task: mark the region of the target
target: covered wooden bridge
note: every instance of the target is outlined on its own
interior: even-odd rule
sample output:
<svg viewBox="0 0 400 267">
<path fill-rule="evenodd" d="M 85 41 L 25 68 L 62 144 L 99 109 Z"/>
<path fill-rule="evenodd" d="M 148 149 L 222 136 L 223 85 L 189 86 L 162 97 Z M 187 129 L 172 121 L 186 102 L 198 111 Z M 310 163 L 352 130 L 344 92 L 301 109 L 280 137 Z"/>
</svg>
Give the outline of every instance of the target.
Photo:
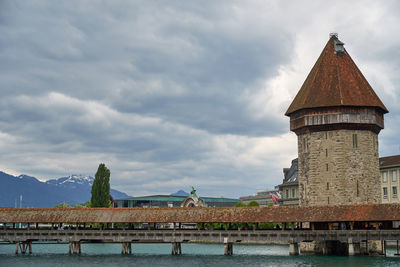
<svg viewBox="0 0 400 267">
<path fill-rule="evenodd" d="M 349 254 L 357 254 L 361 242 L 372 240 L 384 241 L 389 240 L 400 240 L 400 230 L 396 229 L 396 221 L 400 221 L 400 204 L 367 204 L 360 205 L 326 206 L 302 207 L 297 206 L 287 207 L 232 207 L 226 208 L 204 207 L 176 208 L 80 208 L 58 209 L 0 209 L 0 241 L 15 243 L 22 252 L 31 251 L 32 241 L 49 240 L 70 243 L 70 253 L 79 253 L 81 242 L 117 242 L 122 243 L 122 253 L 130 253 L 132 242 L 167 242 L 172 243 L 172 254 L 180 254 L 182 242 L 201 241 L 225 243 L 225 254 L 232 254 L 232 244 L 243 242 L 263 242 L 278 241 L 291 243 L 291 254 L 298 254 L 298 244 L 303 241 L 333 242 L 343 242 L 347 244 Z M 278 223 L 279 227 L 272 229 L 261 229 L 261 223 Z M 224 224 L 223 228 L 218 230 L 211 228 L 214 223 Z M 252 226 L 245 229 L 242 224 Z M 189 224 L 193 227 L 180 227 Z"/>
</svg>

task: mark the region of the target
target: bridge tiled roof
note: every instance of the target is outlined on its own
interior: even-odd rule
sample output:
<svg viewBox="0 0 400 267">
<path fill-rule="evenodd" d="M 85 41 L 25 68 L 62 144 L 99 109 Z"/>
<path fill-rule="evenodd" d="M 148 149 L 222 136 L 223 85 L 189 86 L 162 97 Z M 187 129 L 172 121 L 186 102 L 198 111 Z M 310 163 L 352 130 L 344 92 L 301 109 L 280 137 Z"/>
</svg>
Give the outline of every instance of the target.
<svg viewBox="0 0 400 267">
<path fill-rule="evenodd" d="M 133 223 L 137 222 L 142 223 L 161 223 L 178 222 L 187 223 L 218 222 L 330 222 L 353 221 L 389 221 L 396 220 L 400 221 L 400 204 L 365 204 L 363 205 L 321 206 L 306 207 L 302 206 L 260 207 L 223 207 L 219 208 L 213 207 L 169 208 L 80 208 L 58 209 L 0 209 L 0 223 L 12 223 L 27 222 L 56 223 L 64 222 L 77 223 L 109 223 L 126 222 Z"/>
<path fill-rule="evenodd" d="M 379 109 L 384 113 L 389 112 L 386 108 L 356 65 L 346 50 L 343 47 L 343 51 L 336 51 L 335 45 L 344 45 L 333 35 L 327 43 L 320 56 L 309 74 L 301 88 L 286 112 L 285 115 L 290 116 L 291 113 L 302 109 L 328 107 L 338 107 L 342 106 L 361 107 L 375 107 Z"/>
</svg>

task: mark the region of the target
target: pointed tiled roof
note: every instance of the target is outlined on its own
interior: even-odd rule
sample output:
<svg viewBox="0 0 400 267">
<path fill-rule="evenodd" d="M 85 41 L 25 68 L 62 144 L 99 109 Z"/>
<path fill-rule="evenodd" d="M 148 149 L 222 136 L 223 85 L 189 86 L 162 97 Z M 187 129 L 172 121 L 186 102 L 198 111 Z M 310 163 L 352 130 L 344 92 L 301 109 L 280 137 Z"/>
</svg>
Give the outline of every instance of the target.
<svg viewBox="0 0 400 267">
<path fill-rule="evenodd" d="M 284 115 L 288 116 L 295 111 L 308 108 L 331 107 L 345 106 L 374 107 L 379 108 L 383 113 L 387 113 L 388 111 L 360 71 L 345 49 L 344 50 L 343 45 L 334 34 L 329 40 L 318 59 L 295 98 Z"/>
</svg>

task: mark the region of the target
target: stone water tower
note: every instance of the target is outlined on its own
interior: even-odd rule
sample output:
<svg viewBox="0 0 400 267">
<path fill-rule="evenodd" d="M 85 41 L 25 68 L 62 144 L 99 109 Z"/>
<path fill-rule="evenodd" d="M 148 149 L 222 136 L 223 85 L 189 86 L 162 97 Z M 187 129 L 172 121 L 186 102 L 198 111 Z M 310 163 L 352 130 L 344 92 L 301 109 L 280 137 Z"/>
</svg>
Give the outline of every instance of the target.
<svg viewBox="0 0 400 267">
<path fill-rule="evenodd" d="M 378 134 L 384 127 L 384 115 L 388 111 L 351 58 L 336 34 L 331 34 L 330 38 L 314 66 L 285 114 L 290 117 L 290 130 L 296 133 L 298 140 L 298 165 L 299 197 L 300 205 L 330 205 L 364 203 L 379 203 L 381 199 L 381 186 L 378 157 Z"/>
</svg>

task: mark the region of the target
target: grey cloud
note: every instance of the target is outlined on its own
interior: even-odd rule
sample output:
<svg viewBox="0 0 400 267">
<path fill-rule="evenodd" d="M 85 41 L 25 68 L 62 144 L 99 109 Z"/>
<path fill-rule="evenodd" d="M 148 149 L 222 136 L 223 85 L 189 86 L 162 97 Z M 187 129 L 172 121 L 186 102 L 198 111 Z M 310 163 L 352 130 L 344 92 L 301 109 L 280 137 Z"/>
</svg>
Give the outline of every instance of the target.
<svg viewBox="0 0 400 267">
<path fill-rule="evenodd" d="M 297 148 L 278 152 L 272 147 L 264 147 L 261 156 L 271 153 L 285 163 L 265 159 L 265 165 L 239 161 L 259 137 L 274 138 L 288 132 L 288 119 L 281 114 L 286 107 L 276 110 L 276 106 L 289 104 L 289 96 L 282 94 L 271 100 L 274 104 L 258 112 L 253 100 L 262 92 L 271 90 L 267 82 L 279 76 L 282 68 L 291 69 L 294 57 L 304 59 L 308 54 L 296 54 L 299 44 L 306 37 L 309 45 L 320 38 L 318 34 L 340 21 L 339 27 L 349 39 L 344 40 L 352 50 L 356 63 L 362 62 L 361 70 L 368 68 L 381 72 L 370 80 L 391 112 L 381 136 L 381 154 L 397 153 L 399 109 L 397 104 L 400 86 L 397 50 L 399 39 L 390 25 L 398 25 L 398 5 L 386 6 L 370 2 L 374 10 L 382 10 L 372 15 L 378 22 L 376 27 L 363 28 L 363 24 L 370 25 L 369 17 L 365 15 L 365 3 L 340 1 L 330 5 L 308 2 L 277 3 L 265 1 L 183 1 L 103 1 L 88 3 L 80 1 L 0 1 L 0 85 L 2 96 L 0 100 L 0 147 L 4 152 L 0 157 L 0 163 L 11 169 L 44 178 L 67 175 L 69 171 L 93 174 L 99 161 L 107 162 L 111 167 L 115 187 L 135 195 L 160 192 L 167 193 L 199 181 L 198 186 L 208 195 L 240 196 L 281 182 L 282 167 L 287 167 Z M 397 99 L 380 89 L 386 82 L 393 87 Z M 235 137 L 219 147 L 215 138 Z M 391 73 L 385 72 L 380 66 L 390 66 Z M 275 95 L 266 93 L 265 104 Z M 225 150 L 231 155 L 224 155 L 224 145 L 232 146 Z M 290 91 L 299 89 L 300 84 L 295 88 L 281 88 Z M 234 147 L 242 141 L 243 147 Z"/>
<path fill-rule="evenodd" d="M 240 100 L 240 93 L 245 88 L 257 88 L 258 82 L 276 73 L 277 65 L 284 63 L 289 57 L 289 37 L 284 32 L 271 37 L 261 32 L 246 39 L 246 28 L 238 33 L 244 35 L 241 39 L 225 25 L 221 17 L 232 7 L 210 2 L 210 7 L 199 10 L 194 4 L 170 6 L 165 10 L 149 5 L 137 9 L 131 8 L 131 12 L 121 12 L 113 8 L 106 12 L 98 7 L 86 8 L 79 5 L 76 11 L 69 6 L 62 10 L 51 7 L 39 7 L 31 6 L 27 8 L 37 16 L 29 16 L 17 24 L 26 42 L 16 49 L 25 53 L 24 63 L 12 56 L 4 58 L 9 62 L 14 74 L 19 73 L 15 80 L 2 85 L 11 93 L 25 93 L 29 94 L 54 90 L 82 98 L 93 98 L 110 102 L 113 107 L 124 112 L 136 112 L 158 116 L 213 132 L 258 135 L 284 132 L 282 127 L 272 129 L 265 126 L 277 121 L 265 119 L 256 121 L 246 108 L 246 103 Z M 141 97 L 134 92 L 147 89 L 141 87 L 158 80 L 166 93 L 170 89 L 168 85 L 184 88 L 185 92 L 181 96 L 162 100 L 171 104 L 164 107 L 158 97 L 165 97 L 165 93 Z M 106 99 L 109 92 L 115 90 L 112 86 L 114 79 L 123 79 L 127 82 L 132 81 L 132 87 L 124 88 L 119 98 Z M 235 111 L 236 115 L 229 115 L 220 108 L 210 109 L 208 102 L 218 102 L 231 107 Z M 217 128 L 203 119 L 197 124 L 196 113 L 219 121 Z M 238 112 L 248 121 L 254 121 L 249 125 L 243 125 L 243 121 L 236 120 Z M 37 15 L 47 11 L 54 12 L 53 16 L 38 19 Z M 22 32 L 24 24 L 31 22 L 33 31 Z M 153 17 L 143 16 L 142 10 L 155 13 Z M 169 110 L 170 105 L 179 107 L 179 114 Z M 131 62 L 132 69 L 126 68 L 126 62 Z M 117 73 L 122 65 L 125 71 Z M 277 27 L 272 25 L 269 33 Z M 157 101 L 162 105 L 153 105 Z M 119 14 L 111 16 L 114 11 Z M 132 29 L 125 25 L 131 25 Z"/>
</svg>

